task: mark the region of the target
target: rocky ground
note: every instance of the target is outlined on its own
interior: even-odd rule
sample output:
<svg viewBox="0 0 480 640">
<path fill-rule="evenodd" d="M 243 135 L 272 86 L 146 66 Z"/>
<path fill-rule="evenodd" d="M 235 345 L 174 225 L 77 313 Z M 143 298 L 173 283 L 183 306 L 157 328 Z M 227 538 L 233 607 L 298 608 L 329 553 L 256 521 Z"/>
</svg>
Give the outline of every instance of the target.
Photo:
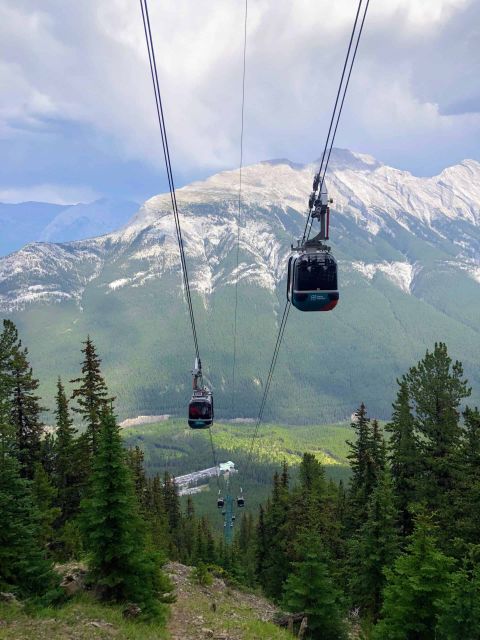
<svg viewBox="0 0 480 640">
<path fill-rule="evenodd" d="M 217 640 L 235 640 L 280 639 L 289 637 L 286 632 L 274 626 L 271 622 L 277 610 L 269 601 L 257 595 L 231 588 L 222 579 L 214 578 L 210 586 L 202 587 L 191 580 L 191 568 L 177 563 L 168 563 L 166 569 L 175 585 L 177 601 L 172 608 L 172 614 L 168 627 L 172 640 L 196 640 L 206 638 Z"/>
<path fill-rule="evenodd" d="M 214 578 L 211 586 L 201 586 L 191 579 L 192 568 L 176 563 L 169 563 L 165 568 L 175 586 L 177 600 L 170 608 L 170 614 L 166 629 L 156 624 L 148 624 L 124 618 L 123 607 L 106 606 L 97 602 L 90 592 L 78 591 L 66 604 L 58 609 L 50 608 L 32 611 L 15 600 L 0 600 L 0 640 L 95 640 L 99 639 L 132 640 L 202 640 L 210 638 L 214 640 L 286 640 L 292 636 L 275 626 L 271 621 L 276 612 L 275 607 L 262 597 L 230 587 L 221 578 Z M 70 575 L 76 575 L 76 571 L 71 570 Z"/>
</svg>

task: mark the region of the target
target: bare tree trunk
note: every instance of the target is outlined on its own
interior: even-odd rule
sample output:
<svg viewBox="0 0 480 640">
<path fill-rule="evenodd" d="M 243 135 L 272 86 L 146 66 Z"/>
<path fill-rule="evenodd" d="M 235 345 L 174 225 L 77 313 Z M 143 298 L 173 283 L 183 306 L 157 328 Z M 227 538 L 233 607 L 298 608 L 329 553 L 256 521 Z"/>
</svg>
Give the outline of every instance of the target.
<svg viewBox="0 0 480 640">
<path fill-rule="evenodd" d="M 299 631 L 298 636 L 298 640 L 303 640 L 304 637 L 308 626 L 308 620 L 306 616 L 302 620 Z"/>
</svg>

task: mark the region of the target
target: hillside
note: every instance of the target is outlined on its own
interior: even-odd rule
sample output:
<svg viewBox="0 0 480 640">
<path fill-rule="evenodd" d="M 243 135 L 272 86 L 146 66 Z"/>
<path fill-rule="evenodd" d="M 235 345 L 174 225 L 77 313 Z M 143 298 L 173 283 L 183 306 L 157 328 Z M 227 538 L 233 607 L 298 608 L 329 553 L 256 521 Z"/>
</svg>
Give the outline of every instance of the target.
<svg viewBox="0 0 480 640">
<path fill-rule="evenodd" d="M 349 476 L 346 441 L 353 436 L 349 424 L 294 426 L 264 424 L 259 431 L 251 463 L 249 457 L 254 424 L 216 423 L 212 429 L 218 462 L 233 461 L 239 473 L 231 475 L 230 492 L 234 495 L 242 488 L 246 501 L 245 510 L 257 516 L 259 503 L 265 502 L 271 490 L 272 477 L 285 459 L 289 465 L 294 479 L 304 451 L 312 452 L 325 467 L 327 477 L 346 480 Z M 177 476 L 214 466 L 208 433 L 189 429 L 184 421 L 171 419 L 151 424 L 143 424 L 122 429 L 122 434 L 128 447 L 139 446 L 145 453 L 145 468 L 148 475 L 161 474 L 166 471 Z M 207 514 L 218 531 L 222 531 L 223 521 L 216 507 L 217 484 L 213 478 L 206 484 L 207 490 L 192 496 L 198 515 Z M 223 478 L 220 487 L 225 491 Z"/>
<path fill-rule="evenodd" d="M 169 563 L 166 568 L 175 585 L 177 600 L 170 608 L 170 617 L 166 631 L 153 624 L 126 621 L 122 616 L 121 607 L 105 606 L 95 601 L 87 593 L 73 598 L 65 607 L 39 610 L 33 615 L 26 614 L 23 609 L 15 605 L 0 604 L 0 639 L 21 640 L 25 638 L 65 640 L 82 640 L 114 638 L 121 640 L 200 640 L 204 638 L 216 638 L 220 640 L 283 640 L 291 636 L 270 622 L 276 610 L 266 599 L 226 586 L 223 580 L 216 578 L 211 586 L 205 587 L 195 584 L 189 579 L 191 568 L 177 563 Z M 211 610 L 214 602 L 216 611 Z"/>
<path fill-rule="evenodd" d="M 420 178 L 381 164 L 369 156 L 336 149 L 328 179 L 329 194 L 334 198 L 330 242 L 339 261 L 341 297 L 336 310 L 327 314 L 291 313 L 266 411 L 267 419 L 287 423 L 319 423 L 345 420 L 362 399 L 374 415 L 387 417 L 394 394 L 395 379 L 439 340 L 446 341 L 453 357 L 461 360 L 474 388 L 480 388 L 479 273 L 480 227 L 480 163 L 468 160 L 431 178 Z M 80 341 L 90 332 L 104 360 L 103 367 L 121 419 L 140 414 L 184 414 L 189 391 L 193 352 L 181 285 L 178 254 L 168 195 L 148 199 L 129 223 L 119 231 L 94 239 L 62 244 L 34 243 L 0 261 L 0 312 L 16 321 L 31 352 L 33 367 L 44 382 L 43 393 L 49 403 L 57 373 L 69 380 L 77 374 Z M 245 167 L 242 214 L 237 220 L 238 174 L 230 170 L 177 190 L 204 369 L 215 393 L 217 417 L 255 417 L 269 365 L 285 293 L 285 265 L 291 242 L 301 235 L 306 200 L 316 164 L 296 165 L 283 159 Z M 239 298 L 237 395 L 234 408 L 231 394 L 234 285 L 237 281 Z M 240 267 L 236 270 L 234 248 L 238 222 L 240 226 Z"/>
</svg>

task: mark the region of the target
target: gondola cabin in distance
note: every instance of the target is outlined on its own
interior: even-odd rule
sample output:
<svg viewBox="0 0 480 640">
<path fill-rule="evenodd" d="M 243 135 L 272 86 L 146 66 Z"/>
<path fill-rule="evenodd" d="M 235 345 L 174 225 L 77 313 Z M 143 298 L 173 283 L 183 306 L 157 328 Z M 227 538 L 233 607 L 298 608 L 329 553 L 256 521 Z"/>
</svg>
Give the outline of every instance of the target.
<svg viewBox="0 0 480 640">
<path fill-rule="evenodd" d="M 211 392 L 204 390 L 194 390 L 188 409 L 188 425 L 194 429 L 203 429 L 208 428 L 212 425 L 214 416 L 213 405 L 213 398 Z"/>
</svg>

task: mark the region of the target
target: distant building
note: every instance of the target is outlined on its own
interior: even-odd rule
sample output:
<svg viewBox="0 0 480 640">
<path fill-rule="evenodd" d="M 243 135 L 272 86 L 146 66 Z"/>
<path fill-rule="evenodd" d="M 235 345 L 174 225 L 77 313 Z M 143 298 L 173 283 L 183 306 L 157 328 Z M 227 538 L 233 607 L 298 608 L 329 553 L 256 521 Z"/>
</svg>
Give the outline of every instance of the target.
<svg viewBox="0 0 480 640">
<path fill-rule="evenodd" d="M 235 464 L 231 460 L 223 463 L 219 463 L 218 467 L 213 467 L 184 475 L 175 478 L 175 483 L 179 490 L 179 495 L 190 495 L 198 492 L 203 489 L 197 485 L 206 484 L 211 477 L 215 477 L 217 475 L 236 473 Z M 192 488 L 196 488 L 196 490 L 192 490 Z"/>
</svg>

